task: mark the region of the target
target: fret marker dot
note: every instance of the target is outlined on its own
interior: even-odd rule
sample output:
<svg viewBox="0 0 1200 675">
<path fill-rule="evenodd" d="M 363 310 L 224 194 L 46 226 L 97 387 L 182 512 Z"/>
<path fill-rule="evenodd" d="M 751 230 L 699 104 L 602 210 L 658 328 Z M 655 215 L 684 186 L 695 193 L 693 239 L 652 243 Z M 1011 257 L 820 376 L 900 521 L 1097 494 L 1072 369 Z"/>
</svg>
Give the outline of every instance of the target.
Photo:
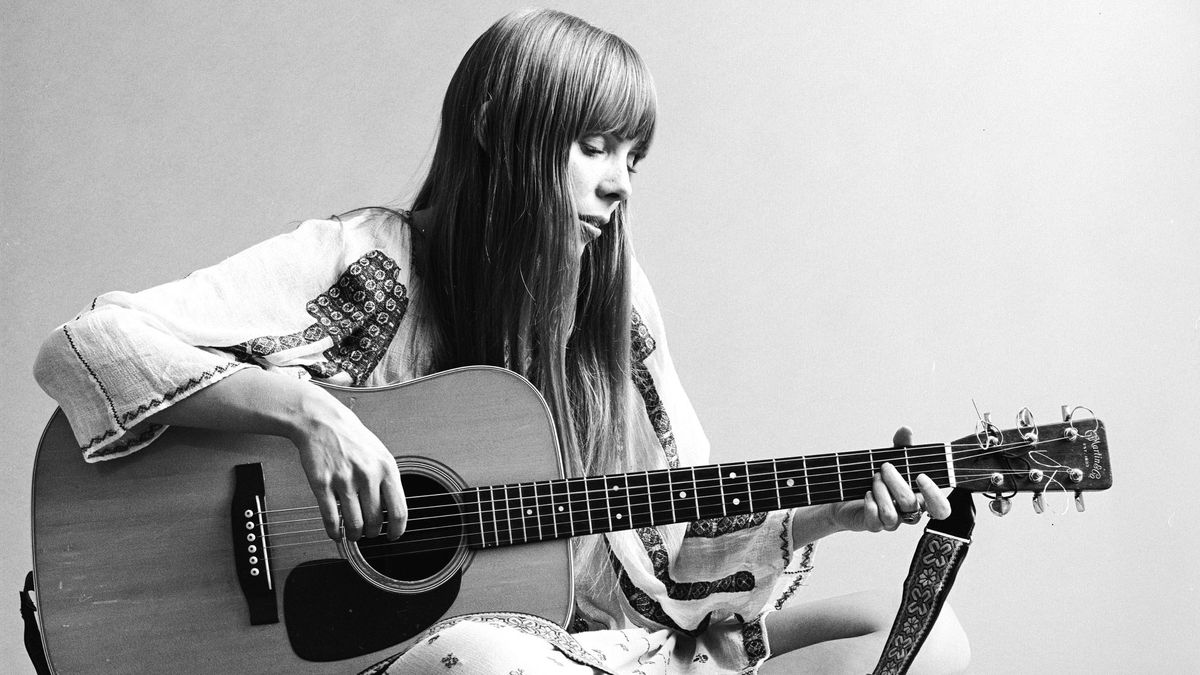
<svg viewBox="0 0 1200 675">
<path fill-rule="evenodd" d="M 531 509 L 527 509 L 526 514 L 527 515 L 533 515 L 533 510 Z"/>
<path fill-rule="evenodd" d="M 562 512 L 564 511 L 564 507 L 560 505 L 557 510 L 560 512 Z"/>
<path fill-rule="evenodd" d="M 623 517 L 623 515 L 619 513 L 616 515 L 617 520 L 621 520 Z"/>
<path fill-rule="evenodd" d="M 787 486 L 790 487 L 794 486 L 795 483 L 794 479 L 789 479 L 785 482 Z"/>
<path fill-rule="evenodd" d="M 679 497 L 681 498 L 685 498 L 687 495 L 688 494 L 684 491 L 680 491 L 679 493 Z"/>
<path fill-rule="evenodd" d="M 738 498 L 734 498 L 731 502 L 735 505 L 739 505 L 740 503 L 740 499 Z"/>
<path fill-rule="evenodd" d="M 615 492 L 615 491 L 619 491 L 621 488 L 621 486 L 619 485 L 613 485 L 611 489 Z"/>
<path fill-rule="evenodd" d="M 729 475 L 729 478 L 736 478 L 737 476 L 736 472 L 732 472 L 732 470 Z"/>
</svg>

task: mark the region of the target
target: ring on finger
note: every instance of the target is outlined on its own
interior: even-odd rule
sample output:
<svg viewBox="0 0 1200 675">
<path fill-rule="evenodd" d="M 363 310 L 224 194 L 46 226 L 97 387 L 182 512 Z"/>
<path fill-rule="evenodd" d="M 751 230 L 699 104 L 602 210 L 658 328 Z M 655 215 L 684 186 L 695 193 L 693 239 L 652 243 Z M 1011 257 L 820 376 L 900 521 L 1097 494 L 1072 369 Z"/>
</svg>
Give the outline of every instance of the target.
<svg viewBox="0 0 1200 675">
<path fill-rule="evenodd" d="M 899 515 L 902 522 L 906 524 L 915 524 L 920 521 L 925 510 L 924 506 L 918 501 L 916 509 L 909 511 L 899 511 Z"/>
</svg>

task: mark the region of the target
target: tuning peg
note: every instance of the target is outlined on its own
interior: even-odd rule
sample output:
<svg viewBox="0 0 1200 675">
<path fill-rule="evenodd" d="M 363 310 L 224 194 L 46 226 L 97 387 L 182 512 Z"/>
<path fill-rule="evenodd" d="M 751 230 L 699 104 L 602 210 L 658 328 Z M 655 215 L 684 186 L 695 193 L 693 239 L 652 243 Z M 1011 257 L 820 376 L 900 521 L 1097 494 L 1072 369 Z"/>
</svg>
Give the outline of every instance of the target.
<svg viewBox="0 0 1200 675">
<path fill-rule="evenodd" d="M 1011 509 L 1011 501 L 1009 498 L 997 496 L 989 502 L 989 509 L 995 516 L 1000 517 L 1007 515 Z"/>
<path fill-rule="evenodd" d="M 1040 514 L 1044 513 L 1045 509 L 1044 492 L 1035 492 L 1033 495 L 1033 508 L 1036 514 Z"/>
<path fill-rule="evenodd" d="M 1067 423 L 1071 421 L 1071 415 L 1069 411 L 1069 405 L 1061 405 L 1062 422 Z"/>
<path fill-rule="evenodd" d="M 1076 510 L 1079 512 L 1085 512 L 1085 506 L 1082 491 L 1077 490 L 1075 493 L 1075 498 L 1074 498 Z"/>
</svg>

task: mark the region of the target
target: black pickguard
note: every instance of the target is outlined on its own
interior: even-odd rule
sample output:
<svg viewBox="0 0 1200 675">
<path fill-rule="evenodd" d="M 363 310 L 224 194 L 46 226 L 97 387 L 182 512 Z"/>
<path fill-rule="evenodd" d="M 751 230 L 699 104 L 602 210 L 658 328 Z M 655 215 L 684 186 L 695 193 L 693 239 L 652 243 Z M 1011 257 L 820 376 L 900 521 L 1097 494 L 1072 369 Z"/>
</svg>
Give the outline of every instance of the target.
<svg viewBox="0 0 1200 675">
<path fill-rule="evenodd" d="M 454 602 L 460 587 L 461 571 L 433 590 L 418 594 L 396 594 L 379 589 L 359 576 L 346 561 L 339 559 L 303 562 L 289 574 L 284 588 L 284 619 L 290 643 L 297 656 L 308 661 L 325 662 L 347 659 L 371 653 L 399 643 L 419 633 L 440 618 Z"/>
</svg>

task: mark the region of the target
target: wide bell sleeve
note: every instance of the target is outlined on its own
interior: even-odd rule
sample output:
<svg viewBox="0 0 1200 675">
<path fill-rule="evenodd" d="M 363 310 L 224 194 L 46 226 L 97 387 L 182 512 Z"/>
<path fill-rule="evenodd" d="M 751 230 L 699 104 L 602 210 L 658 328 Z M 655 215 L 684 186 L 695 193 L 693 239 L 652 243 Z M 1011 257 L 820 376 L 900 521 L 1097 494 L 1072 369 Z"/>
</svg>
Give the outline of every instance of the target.
<svg viewBox="0 0 1200 675">
<path fill-rule="evenodd" d="M 361 384 L 381 360 L 407 308 L 407 228 L 396 228 L 366 214 L 350 219 L 312 220 L 189 276 L 136 293 L 116 291 L 101 295 L 81 314 L 55 329 L 41 346 L 33 371 L 40 386 L 61 405 L 87 461 L 94 462 L 126 455 L 152 443 L 166 428 L 147 418 L 244 368 L 260 367 L 347 384 Z"/>
</svg>

